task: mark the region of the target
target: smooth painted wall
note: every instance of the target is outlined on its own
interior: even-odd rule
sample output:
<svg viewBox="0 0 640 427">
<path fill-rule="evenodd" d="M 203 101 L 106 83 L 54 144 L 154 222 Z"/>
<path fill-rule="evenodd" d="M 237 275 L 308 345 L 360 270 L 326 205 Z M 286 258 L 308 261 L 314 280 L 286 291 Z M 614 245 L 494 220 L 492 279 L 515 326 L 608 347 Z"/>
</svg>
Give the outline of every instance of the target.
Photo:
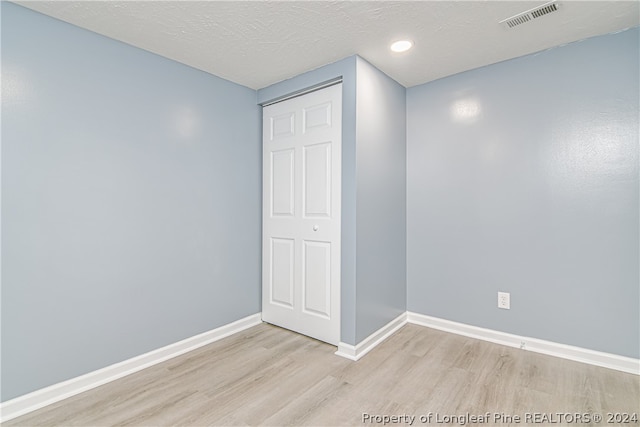
<svg viewBox="0 0 640 427">
<path fill-rule="evenodd" d="M 639 29 L 635 28 L 621 33 L 594 38 L 446 78 L 408 89 L 407 207 L 408 310 L 453 321 L 636 358 L 640 357 L 639 260 Z M 511 292 L 511 310 L 497 309 L 497 291 Z"/>
<path fill-rule="evenodd" d="M 357 57 L 356 128 L 356 172 L 357 178 L 356 207 L 356 279 L 356 343 L 360 342 L 392 320 L 406 311 L 406 89 L 362 58 Z"/>
<path fill-rule="evenodd" d="M 260 109 L 256 104 L 256 92 L 178 63 L 6 2 L 2 2 L 2 397 L 3 401 L 129 358 L 231 322 L 260 311 L 261 159 Z"/>
</svg>

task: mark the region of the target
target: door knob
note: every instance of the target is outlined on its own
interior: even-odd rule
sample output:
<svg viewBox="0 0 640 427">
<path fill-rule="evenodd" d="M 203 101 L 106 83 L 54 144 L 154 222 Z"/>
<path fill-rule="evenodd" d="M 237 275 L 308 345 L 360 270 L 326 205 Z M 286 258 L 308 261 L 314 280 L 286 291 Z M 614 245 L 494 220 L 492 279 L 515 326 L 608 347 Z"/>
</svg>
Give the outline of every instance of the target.
<svg viewBox="0 0 640 427">
<path fill-rule="evenodd" d="M 313 231 L 317 231 L 319 228 L 319 227 L 317 224 L 313 226 Z"/>
</svg>

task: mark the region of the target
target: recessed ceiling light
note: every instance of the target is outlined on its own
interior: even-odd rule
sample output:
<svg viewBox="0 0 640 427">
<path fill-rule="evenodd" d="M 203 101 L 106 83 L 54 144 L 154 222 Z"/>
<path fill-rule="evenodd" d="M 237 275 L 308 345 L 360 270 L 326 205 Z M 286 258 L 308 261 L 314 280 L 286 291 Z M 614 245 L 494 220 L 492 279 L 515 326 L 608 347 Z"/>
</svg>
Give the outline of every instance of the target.
<svg viewBox="0 0 640 427">
<path fill-rule="evenodd" d="M 394 52 L 404 52 L 410 49 L 413 45 L 412 41 L 406 40 L 401 40 L 395 42 L 391 44 L 390 49 Z"/>
</svg>

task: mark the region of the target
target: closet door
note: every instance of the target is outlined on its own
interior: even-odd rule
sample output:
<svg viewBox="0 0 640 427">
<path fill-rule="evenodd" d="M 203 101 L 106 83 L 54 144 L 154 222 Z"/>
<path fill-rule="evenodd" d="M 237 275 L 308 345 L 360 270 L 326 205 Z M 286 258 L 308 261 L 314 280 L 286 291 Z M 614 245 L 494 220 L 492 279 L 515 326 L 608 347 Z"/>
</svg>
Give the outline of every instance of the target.
<svg viewBox="0 0 640 427">
<path fill-rule="evenodd" d="M 323 89 L 267 106 L 263 108 L 263 231 L 262 316 L 265 321 L 335 345 L 340 341 L 340 241 L 342 84 L 337 84 Z"/>
</svg>

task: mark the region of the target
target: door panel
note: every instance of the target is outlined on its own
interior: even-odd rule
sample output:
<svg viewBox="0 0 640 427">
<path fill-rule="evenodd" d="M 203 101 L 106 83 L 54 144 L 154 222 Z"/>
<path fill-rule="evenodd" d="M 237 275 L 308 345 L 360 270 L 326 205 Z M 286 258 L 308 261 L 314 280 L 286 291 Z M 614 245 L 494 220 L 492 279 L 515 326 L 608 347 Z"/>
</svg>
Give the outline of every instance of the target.
<svg viewBox="0 0 640 427">
<path fill-rule="evenodd" d="M 271 167 L 272 171 L 271 180 L 271 196 L 272 216 L 294 216 L 294 193 L 295 189 L 294 176 L 294 149 L 285 149 L 287 150 L 273 151 L 271 154 Z"/>
<path fill-rule="evenodd" d="M 289 309 L 293 308 L 294 270 L 294 249 L 295 243 L 293 239 L 287 239 L 271 238 L 271 252 L 270 256 L 271 270 L 271 303 L 284 306 Z"/>
<path fill-rule="evenodd" d="M 327 127 L 331 127 L 331 103 L 325 103 L 323 104 L 303 109 L 303 132 L 307 133 L 318 128 Z"/>
<path fill-rule="evenodd" d="M 303 269 L 304 267 L 302 288 L 303 294 L 303 310 L 310 314 L 320 316 L 328 319 L 330 316 L 331 274 L 331 258 L 330 253 L 331 244 L 327 242 L 303 241 Z"/>
<path fill-rule="evenodd" d="M 295 113 L 291 112 L 286 113 L 278 116 L 271 117 L 270 122 L 271 123 L 270 130 L 270 140 L 275 140 L 293 136 L 295 132 Z"/>
<path fill-rule="evenodd" d="M 331 215 L 330 211 L 331 197 L 331 142 L 308 146 L 303 148 L 303 161 L 304 169 L 303 173 L 304 185 L 303 199 L 304 213 L 305 217 L 322 217 L 329 218 Z"/>
<path fill-rule="evenodd" d="M 262 310 L 263 320 L 336 345 L 340 338 L 340 232 L 342 85 L 339 84 L 263 108 L 263 275 Z"/>
</svg>

